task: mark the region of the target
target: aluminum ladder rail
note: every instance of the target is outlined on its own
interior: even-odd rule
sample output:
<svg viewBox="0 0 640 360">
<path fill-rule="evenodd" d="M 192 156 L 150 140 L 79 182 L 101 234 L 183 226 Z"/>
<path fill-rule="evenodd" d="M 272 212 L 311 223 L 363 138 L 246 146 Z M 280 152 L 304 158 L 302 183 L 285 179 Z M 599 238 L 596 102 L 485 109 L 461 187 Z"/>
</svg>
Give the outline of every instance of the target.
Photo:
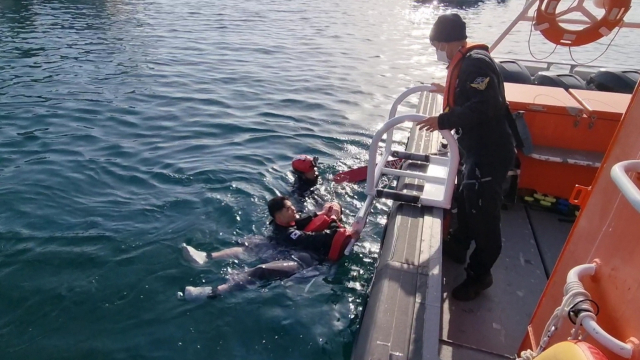
<svg viewBox="0 0 640 360">
<path fill-rule="evenodd" d="M 398 106 L 410 95 L 429 91 L 434 88 L 429 85 L 422 85 L 406 90 L 396 99 L 391 108 L 388 119 L 374 135 L 370 146 L 367 173 L 367 179 L 365 191 L 368 196 L 363 207 L 359 211 L 351 227 L 353 231 L 361 233 L 365 226 L 369 213 L 376 198 L 383 198 L 418 205 L 440 207 L 446 209 L 450 209 L 459 162 L 459 151 L 457 143 L 451 131 L 445 130 L 439 130 L 440 134 L 446 141 L 448 145 L 448 157 L 397 151 L 391 150 L 394 127 L 407 122 L 415 123 L 424 120 L 425 115 L 415 114 L 396 116 Z M 376 189 L 383 174 L 423 180 L 425 182 L 422 194 L 416 195 L 392 190 Z M 426 173 L 385 168 L 385 164 L 391 155 L 397 158 L 425 163 L 429 164 Z M 386 136 L 387 141 L 383 155 L 378 157 L 379 142 Z M 349 254 L 355 242 L 353 240 L 346 249 L 344 254 Z"/>
</svg>

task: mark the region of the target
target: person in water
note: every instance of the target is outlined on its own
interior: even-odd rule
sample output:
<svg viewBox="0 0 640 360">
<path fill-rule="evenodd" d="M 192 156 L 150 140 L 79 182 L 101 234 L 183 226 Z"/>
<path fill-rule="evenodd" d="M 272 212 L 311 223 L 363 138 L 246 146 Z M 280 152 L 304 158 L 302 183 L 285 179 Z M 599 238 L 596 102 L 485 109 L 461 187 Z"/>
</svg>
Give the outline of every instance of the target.
<svg viewBox="0 0 640 360">
<path fill-rule="evenodd" d="M 435 83 L 436 92 L 444 93 L 443 112 L 436 116 L 431 116 L 418 123 L 418 128 L 429 131 L 442 130 L 457 130 L 457 141 L 462 153 L 463 172 L 456 198 L 458 226 L 443 243 L 443 254 L 458 264 L 466 264 L 471 241 L 475 241 L 475 249 L 471 254 L 466 268 L 467 278 L 452 290 L 452 297 L 462 302 L 472 300 L 493 284 L 491 270 L 501 252 L 502 243 L 500 224 L 501 219 L 502 187 L 514 162 L 516 153 L 515 145 L 520 144 L 513 134 L 514 124 L 506 101 L 503 79 L 486 45 L 478 44 L 474 45 L 467 43 L 466 24 L 458 14 L 452 13 L 439 16 L 432 28 L 429 39 L 436 50 L 437 59 L 448 64 L 448 73 L 445 87 Z"/>
<path fill-rule="evenodd" d="M 306 155 L 298 155 L 292 161 L 291 166 L 295 177 L 292 189 L 293 196 L 294 195 L 304 199 L 309 197 L 314 193 L 314 188 L 318 185 L 319 175 L 317 171 L 318 163 L 318 156 L 313 157 Z"/>
<path fill-rule="evenodd" d="M 308 155 L 299 155 L 293 158 L 291 165 L 295 178 L 292 187 L 292 194 L 304 199 L 311 195 L 318 183 L 319 175 L 317 171 L 319 157 L 312 157 Z M 183 244 L 183 250 L 187 259 L 191 262 L 198 265 L 202 265 L 208 260 L 223 259 L 240 257 L 243 254 L 261 246 L 257 243 L 252 241 L 241 247 L 236 247 L 209 254 L 194 249 Z M 336 203 L 335 211 L 341 218 L 341 209 L 340 205 Z M 322 212 L 317 214 L 323 214 Z"/>
<path fill-rule="evenodd" d="M 351 239 L 358 239 L 358 234 L 343 228 L 339 221 L 342 215 L 341 206 L 336 202 L 326 204 L 321 212 L 306 214 L 299 214 L 293 206 L 288 197 L 278 196 L 271 199 L 268 203 L 268 210 L 271 217 L 272 231 L 267 240 L 286 251 L 278 253 L 275 259 L 269 262 L 250 269 L 226 283 L 215 288 L 210 286 L 185 288 L 184 297 L 188 300 L 207 298 L 213 298 L 233 290 L 244 287 L 256 281 L 274 280 L 288 278 L 305 269 L 328 260 L 335 261 L 341 256 Z M 216 259 L 237 257 L 252 249 L 245 247 L 237 247 L 210 254 L 195 249 L 183 243 L 183 254 L 188 261 L 197 264 L 203 264 L 210 260 Z M 308 228 L 320 223 L 324 223 L 314 229 Z"/>
</svg>

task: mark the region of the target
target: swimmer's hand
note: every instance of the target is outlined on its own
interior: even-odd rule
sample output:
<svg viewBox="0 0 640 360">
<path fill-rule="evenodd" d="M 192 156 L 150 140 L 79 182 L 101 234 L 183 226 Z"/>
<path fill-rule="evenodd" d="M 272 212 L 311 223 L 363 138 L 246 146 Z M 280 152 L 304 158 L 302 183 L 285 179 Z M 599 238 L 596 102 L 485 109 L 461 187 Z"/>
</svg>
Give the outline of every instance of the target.
<svg viewBox="0 0 640 360">
<path fill-rule="evenodd" d="M 331 202 L 324 204 L 323 213 L 328 217 L 332 217 L 332 216 L 338 219 L 341 217 L 341 210 L 340 206 L 335 203 Z"/>
<path fill-rule="evenodd" d="M 444 87 L 442 84 L 438 83 L 431 83 L 430 85 L 434 87 L 434 89 L 429 91 L 432 93 L 444 93 L 445 88 Z"/>
<path fill-rule="evenodd" d="M 325 206 L 322 211 L 321 211 L 316 214 L 320 215 L 324 215 L 328 217 L 331 217 L 331 213 L 333 212 L 333 207 L 329 206 L 330 207 Z"/>
</svg>

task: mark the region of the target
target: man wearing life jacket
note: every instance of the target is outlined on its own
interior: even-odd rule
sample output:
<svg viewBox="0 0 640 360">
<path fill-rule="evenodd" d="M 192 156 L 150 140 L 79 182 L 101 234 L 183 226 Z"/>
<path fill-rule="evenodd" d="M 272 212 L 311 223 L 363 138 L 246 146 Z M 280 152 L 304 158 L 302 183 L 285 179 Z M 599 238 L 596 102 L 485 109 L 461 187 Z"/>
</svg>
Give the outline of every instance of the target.
<svg viewBox="0 0 640 360">
<path fill-rule="evenodd" d="M 508 124 L 510 114 L 505 98 L 503 79 L 486 45 L 467 44 L 466 24 L 458 14 L 446 14 L 440 16 L 434 24 L 430 34 L 430 41 L 436 50 L 437 59 L 448 64 L 448 72 L 445 86 L 434 84 L 437 92 L 444 92 L 444 105 L 442 114 L 429 117 L 417 124 L 419 129 L 433 130 L 455 130 L 463 164 L 462 179 L 458 180 L 459 191 L 456 196 L 458 226 L 443 243 L 443 254 L 455 262 L 465 265 L 471 241 L 475 241 L 476 246 L 469 259 L 466 279 L 452 291 L 452 297 L 461 301 L 471 301 L 494 283 L 490 272 L 501 251 L 500 213 L 502 198 L 502 186 L 515 159 L 514 139 Z"/>
<path fill-rule="evenodd" d="M 321 213 L 305 214 L 299 215 L 287 197 L 279 196 L 270 200 L 268 204 L 269 213 L 274 221 L 270 239 L 279 245 L 312 252 L 321 259 L 336 261 L 341 257 L 350 239 L 357 235 L 346 229 L 339 222 L 342 212 L 340 205 L 336 203 L 327 203 Z"/>
<path fill-rule="evenodd" d="M 248 270 L 227 283 L 214 288 L 209 286 L 197 287 L 186 286 L 183 296 L 188 300 L 214 298 L 220 295 L 258 281 L 281 279 L 290 277 L 303 270 L 324 261 L 338 261 L 343 255 L 346 248 L 352 239 L 357 239 L 359 235 L 346 229 L 339 223 L 342 213 L 339 203 L 327 203 L 321 212 L 309 214 L 298 214 L 288 198 L 283 196 L 278 196 L 268 201 L 268 211 L 272 218 L 272 232 L 269 240 L 285 251 L 270 250 L 275 254 L 276 259 Z M 183 244 L 183 254 L 188 261 L 197 264 L 204 264 L 207 260 L 238 257 L 250 249 L 243 247 L 237 247 L 210 254 L 200 251 Z"/>
</svg>

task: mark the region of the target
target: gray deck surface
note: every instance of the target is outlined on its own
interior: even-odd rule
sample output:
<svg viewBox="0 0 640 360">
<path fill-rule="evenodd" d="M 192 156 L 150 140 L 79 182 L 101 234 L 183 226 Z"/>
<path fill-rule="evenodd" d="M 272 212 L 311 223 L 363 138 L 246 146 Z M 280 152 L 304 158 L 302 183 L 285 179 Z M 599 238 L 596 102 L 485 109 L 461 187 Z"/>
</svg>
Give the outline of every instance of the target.
<svg viewBox="0 0 640 360">
<path fill-rule="evenodd" d="M 547 275 L 551 273 L 572 227 L 573 223 L 564 222 L 558 221 L 563 216 L 536 209 L 527 209 L 532 229 L 538 243 L 541 258 Z"/>
<path fill-rule="evenodd" d="M 547 281 L 543 264 L 551 271 L 573 224 L 558 221 L 558 214 L 526 209 L 520 203 L 502 212 L 502 227 L 503 247 L 501 255 L 493 269 L 494 285 L 472 302 L 459 302 L 449 298 L 450 291 L 465 278 L 464 267 L 442 258 L 441 247 L 443 210 L 398 203 L 393 203 L 380 256 L 359 333 L 354 346 L 352 359 L 431 359 L 456 360 L 469 359 L 488 360 L 513 358 L 524 336 L 531 316 Z M 428 153 L 436 151 L 439 138 L 412 128 L 406 151 Z M 419 104 L 419 113 L 434 114 L 440 106 L 440 97 L 429 96 Z M 397 189 L 422 192 L 421 181 L 400 179 Z M 425 171 L 428 165 L 409 162 L 406 170 Z"/>
<path fill-rule="evenodd" d="M 458 302 L 449 298 L 449 291 L 464 279 L 464 266 L 456 264 L 445 259 L 443 266 L 444 274 L 443 297 L 442 338 L 458 344 L 462 344 L 504 355 L 515 355 L 518 347 L 524 337 L 529 320 L 547 281 L 526 214 L 521 204 L 517 204 L 512 209 L 502 212 L 502 225 L 503 247 L 502 252 L 492 271 L 494 279 L 494 285 L 475 300 L 470 302 Z"/>
</svg>

